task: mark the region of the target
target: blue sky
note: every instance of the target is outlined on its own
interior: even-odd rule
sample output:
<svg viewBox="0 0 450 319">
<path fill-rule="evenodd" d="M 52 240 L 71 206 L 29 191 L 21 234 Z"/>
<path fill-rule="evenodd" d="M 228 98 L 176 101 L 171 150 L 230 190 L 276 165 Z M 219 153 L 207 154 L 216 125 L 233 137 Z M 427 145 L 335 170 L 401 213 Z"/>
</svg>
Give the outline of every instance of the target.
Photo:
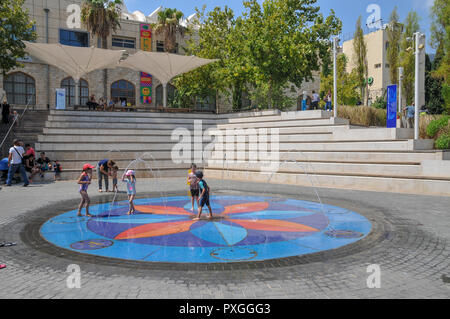
<svg viewBox="0 0 450 319">
<path fill-rule="evenodd" d="M 429 29 L 431 24 L 430 13 L 430 8 L 435 0 L 318 0 L 317 3 L 321 8 L 321 10 L 324 14 L 328 14 L 331 8 L 335 11 L 337 16 L 343 21 L 343 36 L 344 40 L 350 39 L 354 31 L 357 18 L 361 15 L 363 23 L 365 23 L 370 14 L 365 11 L 370 4 L 378 4 L 381 10 L 381 17 L 384 23 L 388 23 L 390 15 L 394 7 L 397 6 L 401 22 L 404 21 L 409 11 L 414 10 L 419 14 L 420 20 L 421 31 L 425 33 L 428 40 L 430 35 Z M 204 3 L 207 7 L 207 11 L 212 9 L 217 6 L 221 7 L 228 5 L 236 14 L 240 14 L 243 10 L 242 0 L 198 0 L 194 1 L 184 0 L 125 0 L 128 10 L 131 12 L 139 10 L 148 15 L 159 6 L 176 8 L 182 11 L 187 16 L 195 12 L 195 7 L 201 8 Z M 427 52 L 433 52 L 429 45 L 427 40 Z"/>
</svg>

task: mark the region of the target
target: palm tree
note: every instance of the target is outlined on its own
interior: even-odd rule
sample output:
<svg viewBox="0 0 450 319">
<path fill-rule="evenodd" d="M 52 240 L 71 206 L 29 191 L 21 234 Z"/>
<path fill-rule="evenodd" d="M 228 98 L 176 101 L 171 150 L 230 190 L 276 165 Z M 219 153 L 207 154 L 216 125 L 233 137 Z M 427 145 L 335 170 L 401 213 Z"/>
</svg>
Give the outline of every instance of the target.
<svg viewBox="0 0 450 319">
<path fill-rule="evenodd" d="M 99 39 L 101 39 L 101 46 L 103 49 L 107 49 L 107 39 L 113 30 L 115 33 L 120 26 L 121 7 L 123 4 L 123 0 L 84 0 L 81 12 L 81 20 L 88 30 Z M 107 98 L 107 70 L 104 68 L 103 78 L 104 76 L 104 97 Z"/>
<path fill-rule="evenodd" d="M 182 36 L 186 30 L 180 23 L 182 18 L 184 15 L 180 10 L 167 8 L 158 13 L 158 23 L 152 25 L 154 30 L 155 34 L 164 34 L 164 51 L 171 53 L 176 53 L 177 49 L 176 44 L 176 36 L 179 32 Z"/>
</svg>

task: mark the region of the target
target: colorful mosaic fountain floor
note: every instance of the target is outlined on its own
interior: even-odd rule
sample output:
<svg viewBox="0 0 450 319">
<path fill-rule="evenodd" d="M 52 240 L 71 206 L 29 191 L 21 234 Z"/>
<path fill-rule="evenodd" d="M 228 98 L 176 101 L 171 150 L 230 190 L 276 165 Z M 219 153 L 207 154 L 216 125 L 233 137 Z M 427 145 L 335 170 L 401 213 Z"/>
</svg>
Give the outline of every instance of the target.
<svg viewBox="0 0 450 319">
<path fill-rule="evenodd" d="M 256 196 L 211 196 L 213 219 L 209 220 L 206 206 L 201 220 L 193 221 L 194 214 L 190 210 L 190 198 L 181 196 L 164 198 L 151 198 L 135 200 L 136 213 L 130 216 L 126 214 L 129 205 L 126 201 L 92 206 L 89 211 L 94 217 L 76 217 L 76 209 L 57 216 L 47 221 L 40 229 L 41 236 L 54 245 L 77 252 L 106 257 L 138 261 L 180 263 L 215 263 L 260 261 L 309 254 L 341 247 L 360 240 L 370 233 L 372 225 L 365 217 L 343 208 L 311 202 L 291 199 Z"/>
</svg>

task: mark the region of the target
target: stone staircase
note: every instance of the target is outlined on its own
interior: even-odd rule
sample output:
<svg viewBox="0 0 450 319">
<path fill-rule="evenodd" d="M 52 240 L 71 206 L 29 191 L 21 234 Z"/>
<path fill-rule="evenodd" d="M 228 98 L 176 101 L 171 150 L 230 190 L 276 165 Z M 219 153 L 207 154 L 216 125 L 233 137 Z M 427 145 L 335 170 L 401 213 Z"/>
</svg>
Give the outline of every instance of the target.
<svg viewBox="0 0 450 319">
<path fill-rule="evenodd" d="M 316 186 L 338 188 L 420 194 L 450 195 L 450 151 L 433 151 L 433 140 L 414 141 L 412 129 L 366 128 L 351 126 L 346 119 L 332 118 L 332 113 L 323 111 L 287 112 L 271 111 L 231 114 L 226 115 L 128 112 L 104 112 L 62 111 L 52 110 L 36 145 L 36 150 L 45 151 L 51 159 L 59 159 L 63 168 L 63 179 L 77 179 L 84 162 L 96 165 L 99 160 L 106 158 L 116 160 L 121 171 L 128 167 L 135 169 L 139 177 L 184 177 L 192 160 L 205 169 L 206 177 L 309 186 L 313 176 Z M 202 150 L 211 148 L 212 152 L 206 161 L 194 157 L 189 152 L 184 161 L 173 161 L 175 150 L 180 144 L 180 136 L 184 136 L 185 145 Z M 258 148 L 261 136 L 267 133 L 269 156 L 271 144 L 271 131 L 279 142 L 279 156 L 272 160 L 255 158 L 253 151 L 260 155 Z M 210 144 L 208 135 L 212 135 L 214 142 Z M 268 163 L 273 167 L 267 170 Z M 202 143 L 197 142 L 204 136 Z M 143 161 L 136 162 L 139 157 Z"/>
<path fill-rule="evenodd" d="M 450 151 L 433 151 L 433 140 L 413 141 L 413 131 L 408 129 L 366 128 L 350 126 L 346 120 L 331 118 L 331 112 L 316 111 L 281 113 L 275 116 L 260 118 L 230 119 L 229 123 L 219 124 L 217 128 L 225 136 L 226 130 L 235 129 L 247 130 L 247 137 L 243 138 L 222 138 L 226 143 L 213 153 L 207 165 L 206 175 L 210 178 L 220 178 L 238 180 L 245 180 L 257 182 L 311 186 L 311 177 L 316 186 L 333 188 L 438 195 L 450 196 Z M 271 160 L 250 157 L 250 139 L 254 141 L 261 128 L 279 128 L 279 157 Z M 244 151 L 236 152 L 238 143 L 245 147 Z M 268 140 L 270 150 L 270 137 Z"/>
<path fill-rule="evenodd" d="M 42 134 L 45 123 L 48 119 L 49 111 L 39 110 L 27 110 L 22 118 L 19 122 L 19 126 L 14 126 L 1 149 L 2 158 L 8 156 L 8 151 L 11 146 L 14 139 L 19 139 L 25 144 L 29 144 L 35 148 L 38 141 L 38 136 Z M 8 126 L 1 124 L 0 129 L 1 142 L 6 134 L 10 124 Z M 22 110 L 18 110 L 19 114 L 22 114 Z"/>
</svg>

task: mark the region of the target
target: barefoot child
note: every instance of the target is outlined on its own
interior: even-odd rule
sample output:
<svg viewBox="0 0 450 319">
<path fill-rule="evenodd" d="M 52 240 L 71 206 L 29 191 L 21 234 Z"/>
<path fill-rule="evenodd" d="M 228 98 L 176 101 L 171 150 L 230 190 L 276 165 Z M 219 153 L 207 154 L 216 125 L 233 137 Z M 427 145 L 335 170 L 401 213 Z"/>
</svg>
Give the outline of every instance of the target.
<svg viewBox="0 0 450 319">
<path fill-rule="evenodd" d="M 200 204 L 198 208 L 198 216 L 193 220 L 199 220 L 201 216 L 203 205 L 204 207 L 205 203 L 209 210 L 209 216 L 210 220 L 213 216 L 212 211 L 209 200 L 210 192 L 209 186 L 207 185 L 206 181 L 203 180 L 203 174 L 201 171 L 197 171 L 196 174 L 195 174 L 199 181 L 198 183 L 200 195 L 199 198 Z"/>
<path fill-rule="evenodd" d="M 128 215 L 129 215 L 135 212 L 135 209 L 133 201 L 135 197 L 136 193 L 136 189 L 135 186 L 136 182 L 135 173 L 133 170 L 128 170 L 122 177 L 122 181 L 126 182 L 127 184 L 127 191 L 129 203 L 129 210 L 127 214 Z M 127 180 L 124 179 L 127 178 Z"/>
<path fill-rule="evenodd" d="M 80 186 L 79 192 L 82 198 L 78 208 L 78 212 L 76 216 L 81 217 L 81 212 L 84 205 L 86 209 L 86 215 L 87 217 L 91 217 L 93 216 L 89 214 L 89 209 L 90 199 L 87 192 L 89 184 L 91 184 L 92 176 L 92 172 L 93 166 L 89 164 L 85 164 L 83 167 L 83 171 L 79 178 L 77 183 L 81 185 Z"/>
<path fill-rule="evenodd" d="M 112 170 L 113 189 L 112 191 L 115 192 L 119 192 L 117 183 L 118 181 L 117 175 L 119 170 L 118 166 L 114 166 Z"/>
<path fill-rule="evenodd" d="M 194 200 L 196 201 L 197 205 L 198 208 L 199 206 L 199 193 L 198 180 L 196 176 L 195 177 L 196 170 L 197 168 L 195 164 L 192 164 L 190 169 L 188 173 L 188 184 L 190 187 L 190 191 L 192 208 L 192 212 L 194 212 Z"/>
</svg>

